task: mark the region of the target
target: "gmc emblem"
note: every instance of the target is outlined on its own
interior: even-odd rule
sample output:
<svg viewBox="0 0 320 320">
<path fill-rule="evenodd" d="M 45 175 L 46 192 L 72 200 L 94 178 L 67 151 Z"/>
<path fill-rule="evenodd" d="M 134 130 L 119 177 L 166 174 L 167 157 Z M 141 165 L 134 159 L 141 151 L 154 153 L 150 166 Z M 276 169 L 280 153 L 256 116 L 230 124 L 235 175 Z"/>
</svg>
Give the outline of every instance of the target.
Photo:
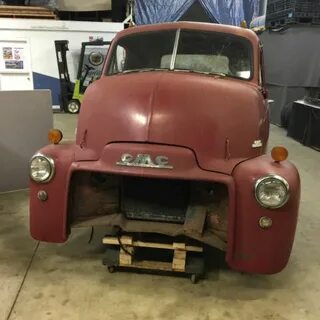
<svg viewBox="0 0 320 320">
<path fill-rule="evenodd" d="M 120 166 L 139 167 L 151 168 L 166 169 L 173 169 L 173 166 L 169 164 L 169 160 L 168 157 L 160 155 L 155 157 L 153 161 L 152 157 L 148 154 L 137 154 L 136 157 L 128 153 L 126 153 L 121 155 L 121 160 L 115 163 Z"/>
</svg>

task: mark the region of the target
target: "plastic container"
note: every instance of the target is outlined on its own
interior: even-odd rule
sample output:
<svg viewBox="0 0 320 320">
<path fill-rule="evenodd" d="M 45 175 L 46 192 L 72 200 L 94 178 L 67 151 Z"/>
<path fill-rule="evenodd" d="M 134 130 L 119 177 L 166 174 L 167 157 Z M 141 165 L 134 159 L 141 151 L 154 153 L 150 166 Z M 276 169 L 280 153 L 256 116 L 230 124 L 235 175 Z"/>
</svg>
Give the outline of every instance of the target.
<svg viewBox="0 0 320 320">
<path fill-rule="evenodd" d="M 269 0 L 267 5 L 266 24 L 266 28 L 274 28 L 283 26 L 289 24 L 293 23 L 298 24 L 306 23 L 313 24 L 319 24 L 320 20 L 320 0 Z"/>
</svg>

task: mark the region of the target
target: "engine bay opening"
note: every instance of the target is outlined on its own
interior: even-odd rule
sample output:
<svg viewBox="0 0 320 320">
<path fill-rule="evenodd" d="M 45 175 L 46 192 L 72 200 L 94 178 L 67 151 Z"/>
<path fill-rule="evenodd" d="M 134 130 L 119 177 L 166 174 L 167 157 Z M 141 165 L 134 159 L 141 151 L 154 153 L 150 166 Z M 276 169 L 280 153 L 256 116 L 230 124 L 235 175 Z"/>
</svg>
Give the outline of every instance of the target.
<svg viewBox="0 0 320 320">
<path fill-rule="evenodd" d="M 150 178 L 133 176 L 113 175 L 102 173 L 80 171 L 73 174 L 70 185 L 68 212 L 68 221 L 69 227 L 79 227 L 103 225 L 110 227 L 115 227 L 127 232 L 133 232 L 156 233 L 171 236 L 183 235 L 219 248 L 225 251 L 227 239 L 228 188 L 221 183 L 198 181 Z"/>
</svg>

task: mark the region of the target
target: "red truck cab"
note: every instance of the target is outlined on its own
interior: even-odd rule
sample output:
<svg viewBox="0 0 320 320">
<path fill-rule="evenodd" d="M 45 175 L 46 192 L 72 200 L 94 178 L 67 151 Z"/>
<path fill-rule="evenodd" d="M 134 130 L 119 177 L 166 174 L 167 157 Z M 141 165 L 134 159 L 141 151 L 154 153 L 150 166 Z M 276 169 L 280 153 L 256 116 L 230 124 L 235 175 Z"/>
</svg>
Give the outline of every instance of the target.
<svg viewBox="0 0 320 320">
<path fill-rule="evenodd" d="M 268 101 L 264 85 L 262 48 L 259 39 L 252 31 L 242 28 L 212 24 L 179 22 L 130 28 L 119 33 L 113 41 L 106 60 L 102 77 L 87 89 L 79 116 L 76 140 L 73 144 L 54 144 L 44 147 L 32 158 L 30 166 L 30 227 L 32 236 L 40 241 L 65 242 L 74 227 L 98 225 L 112 227 L 125 232 L 156 233 L 175 237 L 181 235 L 227 252 L 226 259 L 231 268 L 244 272 L 269 274 L 281 271 L 287 265 L 295 235 L 300 195 L 300 183 L 298 171 L 283 155 L 283 148 L 275 149 L 274 156 L 265 154 L 269 135 Z"/>
</svg>

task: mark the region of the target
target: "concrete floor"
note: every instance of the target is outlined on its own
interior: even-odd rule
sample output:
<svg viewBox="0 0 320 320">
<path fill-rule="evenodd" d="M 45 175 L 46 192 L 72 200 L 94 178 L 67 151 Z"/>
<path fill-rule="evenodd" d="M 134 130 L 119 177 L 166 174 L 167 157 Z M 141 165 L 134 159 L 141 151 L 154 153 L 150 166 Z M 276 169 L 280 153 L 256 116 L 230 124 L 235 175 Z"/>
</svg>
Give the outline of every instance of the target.
<svg viewBox="0 0 320 320">
<path fill-rule="evenodd" d="M 110 319 L 129 320 L 154 320 L 159 319 L 174 320 L 238 320 L 314 320 L 320 319 L 320 232 L 319 198 L 320 182 L 320 153 L 305 147 L 287 137 L 282 129 L 272 126 L 271 131 L 270 145 L 281 144 L 288 147 L 291 159 L 299 168 L 302 180 L 302 198 L 299 222 L 293 253 L 288 267 L 280 274 L 269 276 L 244 275 L 225 269 L 213 270 L 208 274 L 208 278 L 195 285 L 185 278 L 119 272 L 110 275 L 101 264 L 100 232 L 95 235 L 93 243 L 88 244 L 90 229 L 75 230 L 68 242 L 62 245 L 39 243 L 30 238 L 28 228 L 28 191 L 22 191 L 0 196 L 0 320 L 23 320 L 32 319 L 47 320 L 51 319 L 106 320 Z M 64 130 L 66 139 L 73 138 L 76 116 L 56 114 L 55 119 L 55 126 Z"/>
</svg>

